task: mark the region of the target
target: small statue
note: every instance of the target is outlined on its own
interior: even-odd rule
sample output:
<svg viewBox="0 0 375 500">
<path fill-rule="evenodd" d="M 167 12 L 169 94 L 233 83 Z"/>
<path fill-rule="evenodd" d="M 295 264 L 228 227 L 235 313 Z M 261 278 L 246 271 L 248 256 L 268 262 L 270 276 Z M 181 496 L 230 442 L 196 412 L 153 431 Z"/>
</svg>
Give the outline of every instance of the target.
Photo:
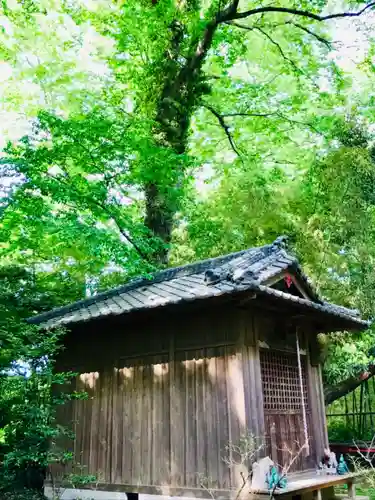
<svg viewBox="0 0 375 500">
<path fill-rule="evenodd" d="M 350 471 L 349 470 L 348 466 L 344 458 L 343 454 L 340 455 L 339 463 L 337 467 L 337 474 L 342 475 L 346 474 Z"/>
<path fill-rule="evenodd" d="M 252 478 L 251 486 L 252 490 L 259 490 L 266 489 L 268 485 L 267 484 L 266 479 L 269 472 L 274 463 L 269 457 L 264 457 L 253 464 L 252 471 L 253 471 Z"/>
<path fill-rule="evenodd" d="M 269 472 L 267 473 L 266 480 L 268 487 L 268 489 L 272 491 L 278 488 L 281 489 L 285 489 L 287 485 L 287 479 L 285 475 L 280 475 L 275 465 L 271 466 Z"/>
<path fill-rule="evenodd" d="M 324 466 L 322 461 L 320 461 L 317 468 L 316 473 L 318 475 L 323 475 L 325 471 L 324 472 L 325 467 L 326 466 Z"/>
<path fill-rule="evenodd" d="M 326 473 L 329 474 L 336 474 L 337 472 L 337 465 L 338 467 L 337 459 L 335 453 L 330 451 L 330 449 L 325 449 L 324 451 L 323 464 L 323 469 L 324 467 Z"/>
<path fill-rule="evenodd" d="M 286 474 L 282 475 L 279 481 L 278 487 L 281 489 L 285 489 L 287 486 L 288 481 L 286 475 L 284 475 Z"/>
</svg>

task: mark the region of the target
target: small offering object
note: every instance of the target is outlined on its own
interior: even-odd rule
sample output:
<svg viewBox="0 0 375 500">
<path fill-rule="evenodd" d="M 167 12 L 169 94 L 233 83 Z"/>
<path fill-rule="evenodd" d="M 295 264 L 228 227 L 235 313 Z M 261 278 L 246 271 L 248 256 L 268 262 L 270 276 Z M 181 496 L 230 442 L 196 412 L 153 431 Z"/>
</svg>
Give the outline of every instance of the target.
<svg viewBox="0 0 375 500">
<path fill-rule="evenodd" d="M 337 459 L 335 453 L 330 451 L 330 449 L 325 449 L 324 452 L 323 460 L 319 463 L 319 468 L 317 472 L 318 475 L 325 474 L 330 475 L 334 475 L 338 473 L 337 471 L 338 465 Z"/>
<path fill-rule="evenodd" d="M 272 466 L 271 466 L 269 471 L 266 477 L 266 480 L 268 487 L 269 490 L 281 489 L 285 489 L 287 485 L 287 480 L 286 475 L 280 474 L 277 469 L 275 465 L 274 465 Z"/>
<path fill-rule="evenodd" d="M 252 490 L 260 490 L 267 489 L 268 485 L 267 482 L 267 476 L 271 467 L 275 464 L 268 456 L 259 460 L 253 464 L 252 471 L 252 481 L 251 486 Z"/>
<path fill-rule="evenodd" d="M 347 464 L 344 458 L 343 454 L 340 455 L 339 463 L 337 467 L 337 474 L 342 475 L 343 475 L 349 472 L 349 469 Z"/>
</svg>

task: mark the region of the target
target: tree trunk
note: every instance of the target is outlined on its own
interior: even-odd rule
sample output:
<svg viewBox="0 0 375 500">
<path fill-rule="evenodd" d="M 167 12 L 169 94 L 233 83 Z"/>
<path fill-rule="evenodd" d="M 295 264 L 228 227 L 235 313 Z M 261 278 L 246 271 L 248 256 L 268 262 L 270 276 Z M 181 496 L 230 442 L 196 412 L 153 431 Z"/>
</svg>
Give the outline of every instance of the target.
<svg viewBox="0 0 375 500">
<path fill-rule="evenodd" d="M 181 45 L 186 29 L 176 20 L 171 23 L 170 28 L 172 35 L 169 50 L 166 51 L 163 75 L 164 82 L 156 112 L 156 126 L 155 134 L 159 137 L 158 141 L 161 147 L 171 148 L 178 155 L 183 155 L 186 151 L 188 133 L 191 117 L 203 93 L 207 92 L 207 86 L 203 83 L 202 64 L 211 45 L 214 33 L 218 24 L 216 20 L 208 23 L 201 36 L 191 40 L 189 57 L 182 58 Z M 178 195 L 176 195 L 179 185 L 182 185 L 185 176 L 184 165 L 182 160 L 179 165 L 177 160 L 174 185 L 167 186 L 155 181 L 149 183 L 144 186 L 146 205 L 145 225 L 157 239 L 161 240 L 163 245 L 158 246 L 156 253 L 153 257 L 156 262 L 163 264 L 167 263 L 168 257 L 168 247 L 170 242 L 174 216 L 178 208 Z M 180 64 L 183 58 L 185 64 Z"/>
<path fill-rule="evenodd" d="M 157 247 L 152 259 L 158 264 L 167 264 L 168 258 L 168 246 L 170 243 L 173 224 L 173 211 L 169 205 L 168 201 L 164 195 L 163 195 L 161 187 L 154 183 L 147 183 L 144 188 L 145 192 L 146 205 L 145 226 L 151 231 L 152 235 L 160 240 L 160 244 Z"/>
<path fill-rule="evenodd" d="M 355 376 L 350 377 L 337 384 L 328 386 L 327 385 L 324 389 L 325 404 L 326 406 L 332 403 L 338 399 L 352 392 L 358 387 L 366 380 L 370 378 L 375 375 L 375 366 L 371 365 L 366 372 L 364 371 Z"/>
<path fill-rule="evenodd" d="M 164 73 L 164 84 L 156 112 L 156 120 L 157 126 L 155 132 L 160 139 L 158 141 L 161 147 L 172 148 L 177 155 L 185 153 L 186 147 L 186 139 L 193 106 L 188 105 L 183 94 L 184 85 L 178 78 L 180 69 L 179 65 L 180 47 L 183 35 L 183 28 L 177 21 L 173 21 L 170 26 L 172 36 L 169 50 L 165 53 Z M 160 242 L 152 259 L 159 264 L 166 264 L 168 259 L 168 249 L 171 239 L 173 224 L 173 218 L 178 208 L 174 194 L 176 189 L 175 185 L 168 186 L 156 181 L 145 184 L 144 188 L 146 203 L 145 225 Z M 182 166 L 176 165 L 177 175 L 176 184 L 184 174 Z"/>
</svg>

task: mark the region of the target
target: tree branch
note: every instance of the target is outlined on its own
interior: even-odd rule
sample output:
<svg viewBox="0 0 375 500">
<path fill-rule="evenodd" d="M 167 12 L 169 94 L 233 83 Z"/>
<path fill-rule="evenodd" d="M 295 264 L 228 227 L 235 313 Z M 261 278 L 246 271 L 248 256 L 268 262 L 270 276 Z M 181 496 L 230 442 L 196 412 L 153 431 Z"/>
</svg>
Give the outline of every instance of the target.
<svg viewBox="0 0 375 500">
<path fill-rule="evenodd" d="M 217 22 L 218 24 L 224 22 L 225 22 L 231 18 L 231 16 L 236 15 L 238 6 L 239 4 L 239 0 L 233 0 L 229 6 L 225 9 L 221 11 L 219 11 L 216 17 Z"/>
<path fill-rule="evenodd" d="M 301 125 L 308 127 L 316 133 L 320 135 L 325 135 L 311 124 L 307 122 L 303 122 L 298 120 L 295 120 L 286 116 L 279 112 L 259 113 L 255 113 L 237 112 L 235 113 L 227 113 L 221 114 L 221 118 L 230 117 L 234 117 L 238 116 L 247 117 L 262 117 L 267 118 L 274 117 L 278 117 L 292 124 L 296 124 Z"/>
<path fill-rule="evenodd" d="M 360 373 L 355 376 L 348 377 L 348 378 L 336 384 L 324 387 L 324 391 L 325 405 L 329 405 L 338 399 L 350 393 L 360 386 L 364 381 L 369 379 L 375 375 L 375 366 L 371 365 L 368 370 Z"/>
<path fill-rule="evenodd" d="M 230 128 L 226 123 L 224 119 L 223 115 L 219 114 L 214 108 L 207 104 L 204 104 L 204 107 L 210 111 L 217 119 L 220 125 L 223 129 L 233 150 L 236 154 L 237 156 L 241 158 L 241 155 L 236 147 L 234 141 L 230 132 Z"/>
<path fill-rule="evenodd" d="M 227 21 L 226 24 L 240 28 L 245 30 L 252 31 L 254 30 L 254 26 L 248 26 L 237 23 L 233 21 Z"/>
<path fill-rule="evenodd" d="M 317 39 L 320 43 L 324 44 L 327 48 L 332 49 L 332 46 L 333 42 L 328 40 L 323 37 L 312 31 L 306 27 L 298 23 L 296 23 L 292 21 L 286 21 L 285 24 L 288 25 L 292 25 L 298 28 Z"/>
<path fill-rule="evenodd" d="M 254 29 L 258 31 L 264 35 L 274 46 L 276 46 L 280 54 L 286 62 L 287 61 L 293 67 L 296 72 L 300 74 L 304 74 L 304 72 L 296 65 L 294 61 L 287 56 L 286 55 L 279 43 L 274 40 L 270 35 L 261 28 L 254 25 Z"/>
<path fill-rule="evenodd" d="M 280 118 L 285 120 L 292 124 L 302 125 L 305 126 L 309 128 L 319 135 L 324 136 L 324 134 L 318 129 L 315 126 L 310 123 L 297 120 L 290 118 L 286 116 L 281 113 L 277 113 L 277 114 Z"/>
<path fill-rule="evenodd" d="M 361 10 L 354 12 L 341 12 L 327 15 L 323 16 L 309 11 L 301 10 L 292 8 L 272 6 L 255 8 L 244 12 L 235 12 L 233 16 L 224 20 L 227 21 L 238 19 L 243 19 L 254 15 L 268 13 L 282 13 L 291 14 L 297 16 L 308 18 L 321 22 L 332 19 L 341 18 L 354 17 L 358 17 L 371 8 L 375 6 L 375 1 L 367 4 Z"/>
<path fill-rule="evenodd" d="M 280 482 L 286 477 L 287 477 L 289 471 L 293 465 L 300 456 L 304 450 L 308 449 L 309 444 L 307 440 L 302 446 L 300 446 L 297 452 L 294 456 L 292 450 L 287 447 L 281 448 L 280 450 L 284 452 L 284 451 L 288 452 L 291 458 L 288 464 L 277 464 L 282 467 L 282 472 L 281 476 L 279 480 L 274 486 L 269 496 L 270 499 L 275 499 L 275 493 L 277 489 L 280 485 Z"/>
<path fill-rule="evenodd" d="M 226 24 L 232 25 L 245 30 L 252 31 L 257 30 L 269 40 L 278 50 L 283 59 L 287 62 L 293 67 L 294 71 L 300 75 L 304 75 L 306 77 L 311 81 L 314 86 L 317 86 L 315 82 L 311 78 L 310 76 L 305 73 L 302 69 L 298 67 L 296 63 L 289 57 L 285 53 L 280 44 L 273 39 L 269 34 L 260 27 L 256 25 L 248 26 L 236 23 L 232 21 L 228 21 Z M 315 35 L 311 31 L 310 34 Z M 317 34 L 315 38 L 319 38 Z M 326 43 L 330 43 L 329 42 L 325 40 Z M 283 24 L 289 24 L 289 22 Z M 303 29 L 302 25 L 300 29 Z M 295 23 L 290 23 L 291 25 Z"/>
<path fill-rule="evenodd" d="M 292 25 L 317 39 L 320 43 L 324 44 L 327 48 L 331 50 L 334 42 L 326 39 L 322 36 L 318 34 L 304 26 L 298 23 L 291 21 L 287 21 L 284 23 L 274 24 L 275 27 L 286 25 Z M 254 26 L 248 26 L 238 23 L 234 21 L 227 21 L 226 24 L 234 26 L 238 28 L 243 29 L 249 31 L 253 31 L 257 28 L 261 32 L 261 28 L 258 26 L 252 25 Z M 268 35 L 263 32 L 266 36 Z"/>
<path fill-rule="evenodd" d="M 133 247 L 142 259 L 148 262 L 151 262 L 147 255 L 143 252 L 137 244 L 127 233 L 116 219 L 115 215 L 112 212 L 104 203 L 90 196 L 88 199 L 90 203 L 102 209 L 110 218 L 116 225 L 120 233 Z M 64 185 L 69 190 L 73 190 L 79 198 L 82 198 L 82 194 L 76 189 L 74 185 L 67 182 L 62 178 L 58 176 L 51 176 L 49 173 L 48 176 Z M 64 167 L 60 165 L 61 168 L 72 182 L 71 176 Z"/>
<path fill-rule="evenodd" d="M 274 116 L 278 113 L 273 112 L 267 113 L 255 113 L 236 112 L 234 113 L 226 113 L 221 115 L 224 119 L 224 117 L 228 117 L 245 116 L 250 117 L 265 117 Z"/>
<path fill-rule="evenodd" d="M 220 24 L 233 19 L 237 12 L 239 0 L 233 0 L 225 10 L 219 10 L 214 19 L 207 23 L 207 24 L 202 37 L 197 43 L 194 55 L 187 60 L 186 64 L 182 69 L 180 73 L 180 79 L 185 77 L 200 68 L 205 57 L 208 51 L 211 46 L 214 35 L 217 28 Z"/>
<path fill-rule="evenodd" d="M 365 455 L 359 447 L 356 441 L 353 438 L 353 442 L 356 448 L 357 452 L 362 459 L 366 461 L 367 465 L 371 467 L 372 471 L 374 471 L 374 455 L 375 455 L 372 451 L 374 447 L 375 441 L 375 436 L 374 434 L 371 441 L 369 445 L 368 442 L 361 442 L 367 447 L 367 451 Z"/>
<path fill-rule="evenodd" d="M 318 21 L 323 21 L 336 18 L 351 17 L 358 17 L 367 10 L 375 6 L 375 1 L 368 4 L 360 10 L 356 12 L 342 12 L 323 16 L 308 11 L 284 7 L 280 7 L 272 6 L 255 8 L 244 12 L 237 12 L 239 0 L 232 0 L 229 6 L 225 9 L 218 12 L 212 20 L 208 22 L 202 36 L 194 42 L 195 48 L 194 53 L 187 59 L 185 64 L 181 69 L 176 81 L 180 85 L 190 79 L 193 74 L 200 69 L 205 58 L 212 44 L 212 41 L 217 28 L 221 24 L 238 19 L 243 19 L 252 16 L 260 14 L 261 16 L 266 13 L 284 13 L 311 19 Z"/>
</svg>

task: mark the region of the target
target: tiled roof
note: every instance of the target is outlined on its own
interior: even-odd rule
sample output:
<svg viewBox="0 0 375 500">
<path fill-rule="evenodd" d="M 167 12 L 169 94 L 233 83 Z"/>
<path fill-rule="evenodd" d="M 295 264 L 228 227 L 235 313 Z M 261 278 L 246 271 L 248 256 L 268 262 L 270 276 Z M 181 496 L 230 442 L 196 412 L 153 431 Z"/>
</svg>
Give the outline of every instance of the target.
<svg viewBox="0 0 375 500">
<path fill-rule="evenodd" d="M 368 324 L 358 316 L 358 312 L 321 301 L 300 268 L 297 259 L 284 248 L 284 238 L 279 238 L 272 244 L 258 247 L 176 268 L 172 268 L 156 273 L 152 279 L 140 279 L 134 280 L 125 285 L 78 302 L 29 318 L 30 323 L 39 324 L 46 328 L 87 321 L 112 315 L 120 315 L 138 310 L 154 308 L 249 290 L 253 290 L 265 295 L 295 303 L 308 308 L 349 320 L 361 326 Z M 310 299 L 305 299 L 277 290 L 266 285 L 266 281 L 286 270 L 292 271 L 305 283 Z"/>
</svg>

